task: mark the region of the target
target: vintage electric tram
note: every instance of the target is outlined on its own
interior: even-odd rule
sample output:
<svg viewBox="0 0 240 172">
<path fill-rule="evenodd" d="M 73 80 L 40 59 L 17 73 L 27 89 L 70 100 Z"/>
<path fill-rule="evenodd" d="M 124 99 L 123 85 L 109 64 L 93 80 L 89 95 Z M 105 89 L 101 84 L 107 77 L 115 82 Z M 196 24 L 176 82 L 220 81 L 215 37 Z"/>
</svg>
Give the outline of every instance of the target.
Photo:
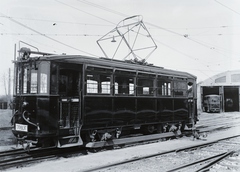
<svg viewBox="0 0 240 172">
<path fill-rule="evenodd" d="M 12 131 L 18 141 L 34 144 L 44 147 L 53 146 L 60 147 L 83 146 L 91 142 L 99 142 L 114 139 L 122 138 L 131 133 L 138 133 L 149 134 L 167 132 L 172 125 L 181 126 L 182 130 L 188 127 L 192 127 L 196 121 L 196 77 L 188 73 L 166 69 L 148 64 L 130 60 L 126 61 L 114 60 L 76 55 L 55 55 L 39 52 L 34 52 L 27 48 L 21 48 L 19 57 L 14 61 L 15 67 L 14 113 L 12 121 L 14 127 Z"/>
</svg>

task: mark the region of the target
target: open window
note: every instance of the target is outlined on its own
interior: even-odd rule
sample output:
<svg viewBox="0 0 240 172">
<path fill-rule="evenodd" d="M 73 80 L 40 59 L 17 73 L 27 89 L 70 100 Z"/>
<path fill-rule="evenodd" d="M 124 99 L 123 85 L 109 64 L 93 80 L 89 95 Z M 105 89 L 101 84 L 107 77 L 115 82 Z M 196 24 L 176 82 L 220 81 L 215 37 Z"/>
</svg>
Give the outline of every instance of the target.
<svg viewBox="0 0 240 172">
<path fill-rule="evenodd" d="M 154 79 L 138 78 L 137 90 L 137 94 L 140 95 L 154 95 Z"/>
<path fill-rule="evenodd" d="M 121 95 L 134 95 L 135 93 L 135 91 L 134 78 L 129 76 L 116 76 L 115 79 L 115 85 L 114 83 L 115 87 L 114 86 L 115 90 L 115 96 L 116 94 Z"/>
<path fill-rule="evenodd" d="M 77 71 L 69 69 L 60 69 L 59 76 L 59 94 L 65 96 L 71 96 L 69 97 L 78 96 L 79 94 L 79 71 Z"/>
<path fill-rule="evenodd" d="M 87 72 L 86 79 L 86 90 L 87 94 L 110 94 L 111 92 L 111 76 L 106 74 L 97 73 L 93 72 Z"/>
<path fill-rule="evenodd" d="M 163 80 L 158 80 L 157 82 L 158 96 L 170 96 L 172 95 L 171 90 L 172 86 L 171 81 Z"/>
</svg>

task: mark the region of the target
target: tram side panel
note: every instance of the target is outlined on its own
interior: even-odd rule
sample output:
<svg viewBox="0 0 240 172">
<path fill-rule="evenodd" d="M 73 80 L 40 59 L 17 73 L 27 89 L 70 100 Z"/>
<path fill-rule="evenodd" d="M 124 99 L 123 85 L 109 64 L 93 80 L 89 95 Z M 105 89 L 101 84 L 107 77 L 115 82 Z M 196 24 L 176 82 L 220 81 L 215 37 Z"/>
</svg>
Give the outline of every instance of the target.
<svg viewBox="0 0 240 172">
<path fill-rule="evenodd" d="M 85 105 L 83 113 L 83 125 L 82 130 L 105 129 L 115 127 L 130 127 L 134 128 L 137 124 L 141 125 L 154 124 L 176 124 L 182 122 L 188 124 L 189 122 L 187 99 L 181 98 L 183 99 L 163 98 L 148 98 L 126 97 L 103 97 L 89 96 L 84 98 L 85 100 Z"/>
</svg>

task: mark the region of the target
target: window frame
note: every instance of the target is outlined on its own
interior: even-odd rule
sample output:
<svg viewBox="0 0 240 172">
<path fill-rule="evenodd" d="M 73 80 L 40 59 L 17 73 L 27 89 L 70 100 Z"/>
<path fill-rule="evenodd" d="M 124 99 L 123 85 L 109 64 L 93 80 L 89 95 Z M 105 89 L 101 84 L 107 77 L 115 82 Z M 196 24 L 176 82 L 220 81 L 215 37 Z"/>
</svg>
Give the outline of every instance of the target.
<svg viewBox="0 0 240 172">
<path fill-rule="evenodd" d="M 156 75 L 151 73 L 145 73 L 139 72 L 137 78 L 137 86 L 136 91 L 137 89 L 137 95 L 140 96 L 156 96 L 156 83 L 155 85 L 156 81 Z M 145 89 L 149 90 L 147 94 L 146 90 L 144 92 L 144 88 Z"/>
<path fill-rule="evenodd" d="M 24 62 L 26 63 L 18 63 L 16 69 L 16 81 L 15 79 L 16 84 L 15 93 L 18 94 L 49 94 L 50 92 L 50 62 L 48 61 L 42 61 L 38 62 L 38 60 L 35 64 Z M 41 77 L 42 74 L 45 74 L 45 77 Z M 44 78 L 44 82 L 43 80 Z M 42 91 L 41 89 L 42 87 Z"/>
<path fill-rule="evenodd" d="M 49 61 L 41 61 L 40 65 L 39 63 L 38 72 L 38 94 L 49 94 L 50 92 L 50 66 L 51 66 Z"/>
<path fill-rule="evenodd" d="M 173 77 L 171 76 L 162 75 L 158 75 L 156 83 L 157 95 L 159 97 L 173 97 Z M 159 84 L 160 83 L 162 84 Z"/>
<path fill-rule="evenodd" d="M 92 66 L 87 66 L 85 72 L 85 95 L 112 95 L 112 76 L 113 74 L 112 69 L 98 67 Z M 94 80 L 95 79 L 92 80 L 88 79 L 91 74 L 94 79 L 96 77 L 98 79 Z M 95 81 L 98 83 L 88 83 L 88 81 Z M 95 87 L 91 88 L 91 85 L 96 85 Z M 93 92 L 92 92 L 88 89 L 93 89 Z M 109 78 L 109 80 L 106 80 L 106 78 Z M 105 77 L 105 79 L 103 78 L 101 77 Z"/>
<path fill-rule="evenodd" d="M 114 95 L 117 96 L 135 96 L 136 94 L 136 77 L 132 75 L 115 74 L 114 77 Z M 116 80 L 121 81 L 123 81 L 122 84 L 119 84 L 121 82 L 116 82 Z M 117 87 L 116 89 L 116 83 L 117 85 L 118 83 Z M 119 91 L 120 89 L 121 91 L 120 93 Z M 117 93 L 116 90 L 118 90 L 118 91 Z M 125 82 L 126 84 L 123 83 Z M 118 78 L 120 79 L 117 79 Z M 132 84 L 134 85 L 131 85 Z"/>
</svg>

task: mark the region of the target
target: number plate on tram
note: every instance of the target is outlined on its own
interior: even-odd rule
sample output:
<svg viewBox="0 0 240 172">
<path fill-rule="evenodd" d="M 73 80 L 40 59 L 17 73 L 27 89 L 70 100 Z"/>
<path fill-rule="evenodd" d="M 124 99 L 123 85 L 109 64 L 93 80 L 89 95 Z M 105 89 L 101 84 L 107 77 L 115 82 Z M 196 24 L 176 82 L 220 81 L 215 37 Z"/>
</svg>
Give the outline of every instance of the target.
<svg viewBox="0 0 240 172">
<path fill-rule="evenodd" d="M 20 131 L 27 132 L 28 130 L 28 125 L 18 124 L 16 122 L 15 129 L 15 130 Z"/>
</svg>

